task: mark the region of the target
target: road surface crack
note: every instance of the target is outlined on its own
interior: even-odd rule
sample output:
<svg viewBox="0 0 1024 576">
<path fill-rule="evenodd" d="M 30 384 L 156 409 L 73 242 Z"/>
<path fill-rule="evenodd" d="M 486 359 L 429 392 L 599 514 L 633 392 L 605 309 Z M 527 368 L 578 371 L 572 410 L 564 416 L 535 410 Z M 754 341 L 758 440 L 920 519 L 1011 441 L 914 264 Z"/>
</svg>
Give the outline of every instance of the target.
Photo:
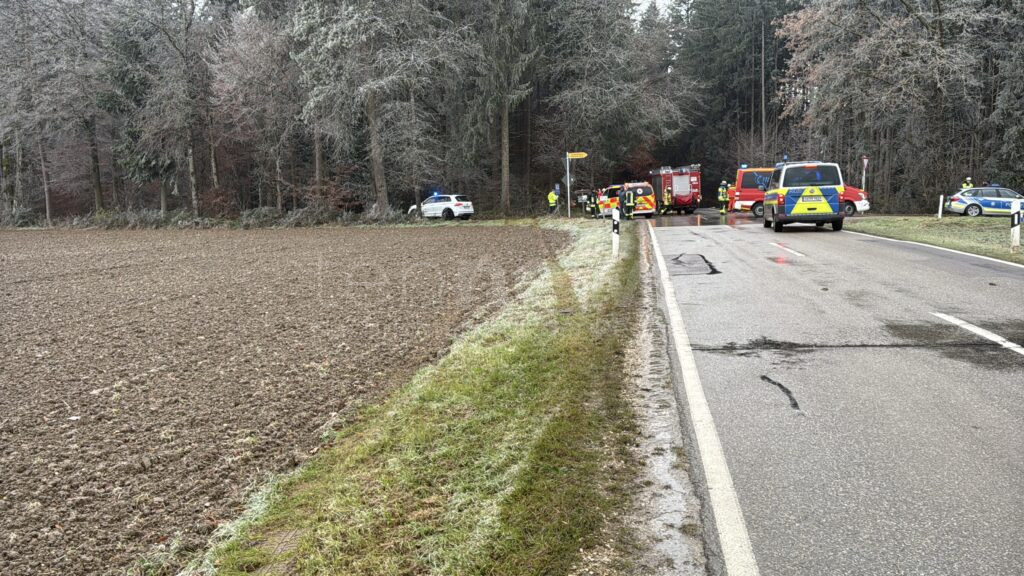
<svg viewBox="0 0 1024 576">
<path fill-rule="evenodd" d="M 761 380 L 770 384 L 778 388 L 788 397 L 791 407 L 795 410 L 800 411 L 799 404 L 791 390 L 781 383 L 765 375 L 761 375 Z"/>
</svg>

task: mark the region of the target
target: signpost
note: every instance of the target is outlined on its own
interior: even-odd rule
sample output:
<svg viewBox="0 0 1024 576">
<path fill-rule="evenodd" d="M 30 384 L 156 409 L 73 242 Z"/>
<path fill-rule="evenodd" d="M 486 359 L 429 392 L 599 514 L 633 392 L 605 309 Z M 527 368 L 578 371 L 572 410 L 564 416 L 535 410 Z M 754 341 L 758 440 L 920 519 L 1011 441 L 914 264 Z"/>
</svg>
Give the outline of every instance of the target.
<svg viewBox="0 0 1024 576">
<path fill-rule="evenodd" d="M 565 180 L 567 192 L 566 195 L 566 202 L 568 213 L 568 217 L 571 218 L 571 184 L 572 182 L 570 164 L 571 160 L 576 160 L 588 158 L 587 152 L 567 152 L 565 160 L 566 172 Z"/>
<path fill-rule="evenodd" d="M 1011 205 L 1011 252 L 1019 252 L 1020 248 L 1020 235 L 1022 219 L 1024 216 L 1020 200 L 1014 200 Z"/>
</svg>

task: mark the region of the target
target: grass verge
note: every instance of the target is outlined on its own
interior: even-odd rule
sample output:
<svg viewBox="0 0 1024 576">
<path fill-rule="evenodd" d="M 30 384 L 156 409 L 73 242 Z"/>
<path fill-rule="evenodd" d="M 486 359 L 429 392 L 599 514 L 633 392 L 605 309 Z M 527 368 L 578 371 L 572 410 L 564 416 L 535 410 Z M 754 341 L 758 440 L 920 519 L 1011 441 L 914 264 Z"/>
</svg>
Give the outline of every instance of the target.
<svg viewBox="0 0 1024 576">
<path fill-rule="evenodd" d="M 1004 260 L 1024 264 L 1024 254 L 1009 252 L 1010 231 L 1008 218 L 973 218 L 954 216 L 947 216 L 940 220 L 931 216 L 885 216 L 865 218 L 847 221 L 846 229 L 896 239 L 913 241 L 967 252 Z"/>
<path fill-rule="evenodd" d="M 615 264 L 606 261 L 607 227 L 592 223 L 564 224 L 575 236 L 572 246 L 495 319 L 467 333 L 441 362 L 420 372 L 409 385 L 341 430 L 316 458 L 273 488 L 262 514 L 238 527 L 232 538 L 216 546 L 193 572 L 225 574 L 487 574 L 565 574 L 581 549 L 593 545 L 605 517 L 629 497 L 625 492 L 632 475 L 630 446 L 637 433 L 629 403 L 623 397 L 623 362 L 633 326 L 640 275 L 635 235 L 623 234 L 626 257 Z"/>
</svg>

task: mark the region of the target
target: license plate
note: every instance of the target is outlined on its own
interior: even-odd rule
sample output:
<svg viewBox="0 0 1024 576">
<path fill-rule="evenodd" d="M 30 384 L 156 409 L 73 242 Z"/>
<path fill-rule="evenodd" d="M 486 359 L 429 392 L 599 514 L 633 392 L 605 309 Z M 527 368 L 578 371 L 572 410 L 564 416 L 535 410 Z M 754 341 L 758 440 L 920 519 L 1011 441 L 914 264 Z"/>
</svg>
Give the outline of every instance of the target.
<svg viewBox="0 0 1024 576">
<path fill-rule="evenodd" d="M 801 198 L 801 202 L 820 202 L 824 201 L 824 198 L 817 196 L 813 196 L 815 197 L 807 197 Z"/>
</svg>

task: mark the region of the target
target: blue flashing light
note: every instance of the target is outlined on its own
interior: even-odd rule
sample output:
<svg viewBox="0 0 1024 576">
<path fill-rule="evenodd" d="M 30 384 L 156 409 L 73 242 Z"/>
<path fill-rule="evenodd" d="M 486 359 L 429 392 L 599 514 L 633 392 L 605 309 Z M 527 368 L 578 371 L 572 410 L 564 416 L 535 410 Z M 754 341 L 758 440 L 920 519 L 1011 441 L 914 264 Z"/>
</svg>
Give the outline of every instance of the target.
<svg viewBox="0 0 1024 576">
<path fill-rule="evenodd" d="M 748 164 L 744 164 L 746 163 L 740 165 L 740 169 L 746 169 L 748 168 Z"/>
<path fill-rule="evenodd" d="M 789 161 L 789 157 L 788 154 L 784 154 L 783 159 L 784 162 L 788 162 Z"/>
</svg>

